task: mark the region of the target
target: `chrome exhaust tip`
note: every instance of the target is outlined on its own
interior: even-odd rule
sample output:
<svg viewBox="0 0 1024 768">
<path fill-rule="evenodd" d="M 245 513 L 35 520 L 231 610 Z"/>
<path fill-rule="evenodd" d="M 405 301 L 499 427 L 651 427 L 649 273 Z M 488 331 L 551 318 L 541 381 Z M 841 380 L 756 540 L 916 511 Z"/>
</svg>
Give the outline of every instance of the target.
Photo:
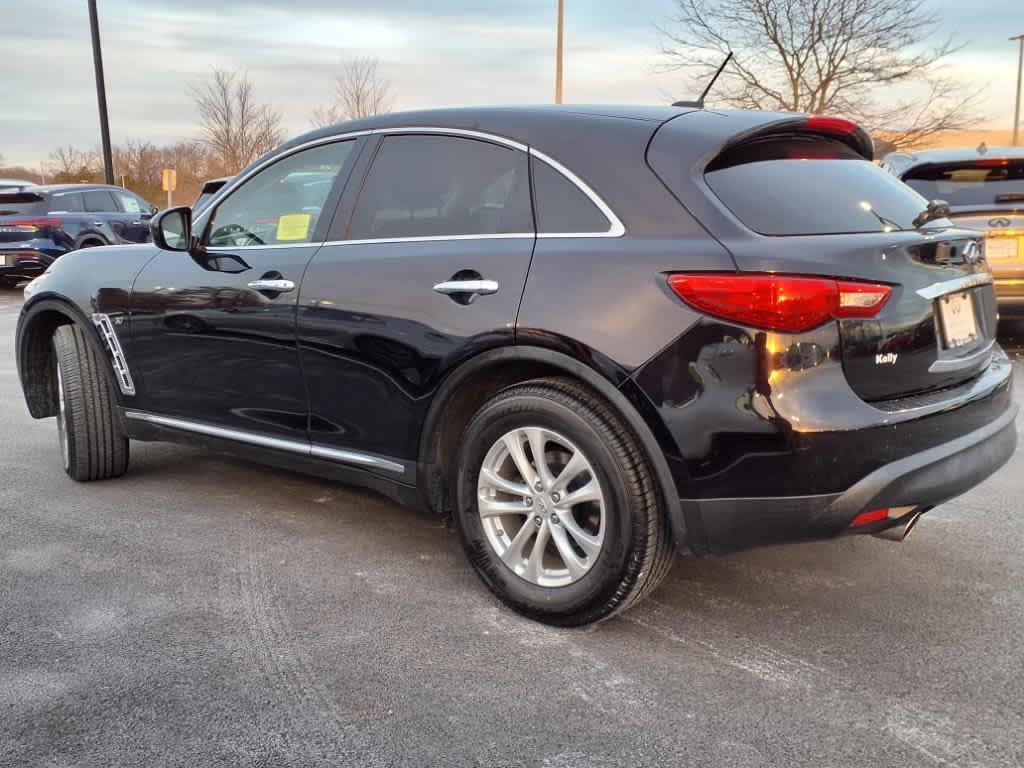
<svg viewBox="0 0 1024 768">
<path fill-rule="evenodd" d="M 920 518 L 927 510 L 922 508 L 894 508 L 889 511 L 889 517 L 900 519 L 897 524 L 873 534 L 872 535 L 878 538 L 899 543 L 905 540 L 914 528 Z"/>
</svg>

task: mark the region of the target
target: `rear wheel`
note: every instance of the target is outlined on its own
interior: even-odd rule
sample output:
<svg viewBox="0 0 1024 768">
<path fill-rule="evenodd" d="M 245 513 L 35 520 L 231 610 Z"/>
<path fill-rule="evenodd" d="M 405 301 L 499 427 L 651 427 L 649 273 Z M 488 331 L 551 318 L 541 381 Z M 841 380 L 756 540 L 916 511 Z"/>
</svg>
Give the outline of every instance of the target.
<svg viewBox="0 0 1024 768">
<path fill-rule="evenodd" d="M 560 626 L 577 626 L 604 619 L 632 605 L 656 587 L 669 570 L 675 554 L 651 471 L 634 437 L 604 402 L 572 380 L 546 379 L 515 386 L 500 393 L 478 410 L 466 429 L 460 454 L 457 523 L 467 555 L 485 584 L 508 605 L 530 618 Z"/>
<path fill-rule="evenodd" d="M 63 467 L 69 476 L 78 481 L 100 480 L 120 476 L 126 471 L 129 457 L 129 443 L 116 418 L 114 397 L 110 383 L 102 368 L 103 362 L 80 328 L 73 324 L 57 327 L 53 341 L 55 355 L 58 408 L 57 422 Z"/>
</svg>

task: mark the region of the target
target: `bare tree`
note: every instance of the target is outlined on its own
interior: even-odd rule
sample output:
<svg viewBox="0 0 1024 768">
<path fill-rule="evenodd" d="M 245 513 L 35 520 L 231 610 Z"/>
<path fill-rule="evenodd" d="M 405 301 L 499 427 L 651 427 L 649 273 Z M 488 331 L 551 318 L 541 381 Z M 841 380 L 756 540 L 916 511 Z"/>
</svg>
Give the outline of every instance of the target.
<svg viewBox="0 0 1024 768">
<path fill-rule="evenodd" d="M 208 81 L 193 86 L 190 90 L 199 114 L 203 142 L 214 155 L 220 158 L 226 173 L 233 174 L 273 148 L 282 141 L 281 115 L 270 105 L 257 103 L 253 91 L 253 83 L 245 73 L 232 72 L 214 68 Z"/>
<path fill-rule="evenodd" d="M 735 53 L 713 92 L 719 102 L 735 107 L 815 113 L 838 113 L 856 119 L 871 132 L 902 148 L 919 144 L 938 131 L 964 128 L 980 118 L 973 114 L 980 92 L 967 90 L 942 74 L 942 63 L 959 48 L 948 39 L 927 45 L 939 26 L 940 16 L 925 9 L 925 0 L 676 0 L 676 13 L 662 30 L 668 69 L 688 69 L 696 82 L 707 81 L 731 49 Z M 898 86 L 903 96 L 888 104 L 881 95 Z"/>
<path fill-rule="evenodd" d="M 331 100 L 324 106 L 314 109 L 309 118 L 314 127 L 322 127 L 344 121 L 362 118 L 390 111 L 391 107 L 391 82 L 380 74 L 379 60 L 371 58 L 354 58 L 344 61 L 333 82 Z"/>
<path fill-rule="evenodd" d="M 95 181 L 103 173 L 100 165 L 99 154 L 96 149 L 86 150 L 81 150 L 71 145 L 65 145 L 57 148 L 50 153 L 48 166 L 49 174 L 54 182 L 64 182 Z"/>
</svg>

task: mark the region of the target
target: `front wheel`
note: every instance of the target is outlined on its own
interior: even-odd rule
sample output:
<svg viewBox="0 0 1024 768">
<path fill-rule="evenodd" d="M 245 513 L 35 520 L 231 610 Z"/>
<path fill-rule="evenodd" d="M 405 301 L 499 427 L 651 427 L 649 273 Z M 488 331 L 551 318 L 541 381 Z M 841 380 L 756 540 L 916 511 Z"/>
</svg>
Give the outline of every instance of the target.
<svg viewBox="0 0 1024 768">
<path fill-rule="evenodd" d="M 468 557 L 485 584 L 508 605 L 530 618 L 554 625 L 577 626 L 604 619 L 632 605 L 658 585 L 673 564 L 673 546 L 652 473 L 635 438 L 605 402 L 574 381 L 545 378 L 506 389 L 484 404 L 467 426 L 460 453 L 456 520 Z"/>
<path fill-rule="evenodd" d="M 57 328 L 53 340 L 55 356 L 58 409 L 57 422 L 63 467 L 69 476 L 78 481 L 100 480 L 120 476 L 126 471 L 129 457 L 129 442 L 116 418 L 114 397 L 111 385 L 102 367 L 104 362 L 78 325 L 65 325 Z"/>
</svg>

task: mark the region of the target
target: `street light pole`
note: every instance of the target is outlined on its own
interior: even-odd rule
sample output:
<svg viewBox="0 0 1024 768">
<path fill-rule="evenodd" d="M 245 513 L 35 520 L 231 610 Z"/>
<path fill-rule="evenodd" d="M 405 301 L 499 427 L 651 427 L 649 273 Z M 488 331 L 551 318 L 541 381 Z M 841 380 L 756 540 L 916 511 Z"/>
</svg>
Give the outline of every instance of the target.
<svg viewBox="0 0 1024 768">
<path fill-rule="evenodd" d="M 106 96 L 99 30 L 97 5 L 95 0 L 88 0 L 95 75 L 100 122 L 103 157 L 106 183 L 110 185 L 114 185 L 114 179 Z"/>
<path fill-rule="evenodd" d="M 1017 147 L 1019 138 L 1021 99 L 1022 75 L 1024 73 L 1024 35 L 1019 35 L 1008 39 L 1019 41 L 1019 56 L 1014 118 L 1012 144 Z"/>
<path fill-rule="evenodd" d="M 556 55 L 556 73 L 555 96 L 555 104 L 563 104 L 563 54 L 564 32 L 564 0 L 558 0 L 557 38 Z"/>
</svg>

